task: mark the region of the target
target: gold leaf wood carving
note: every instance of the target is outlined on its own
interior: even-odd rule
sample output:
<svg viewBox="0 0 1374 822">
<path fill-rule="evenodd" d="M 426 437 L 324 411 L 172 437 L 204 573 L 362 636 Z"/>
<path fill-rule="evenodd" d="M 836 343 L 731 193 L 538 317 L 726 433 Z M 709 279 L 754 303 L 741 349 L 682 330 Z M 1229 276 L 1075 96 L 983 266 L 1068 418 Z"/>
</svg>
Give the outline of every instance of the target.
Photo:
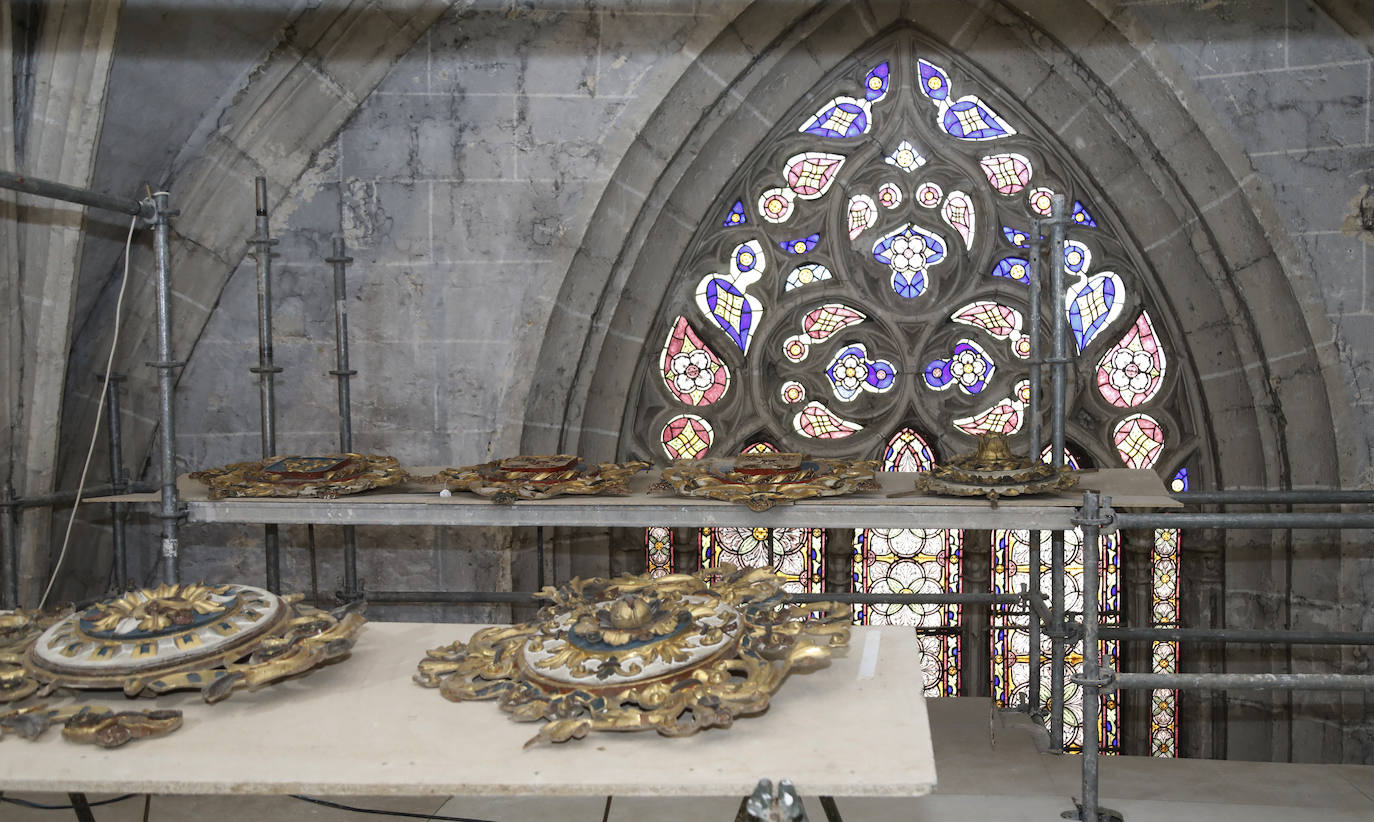
<svg viewBox="0 0 1374 822">
<path fill-rule="evenodd" d="M 564 495 L 595 495 L 624 496 L 629 494 L 628 478 L 634 474 L 646 470 L 650 463 L 640 462 L 588 464 L 575 455 L 560 454 L 556 455 L 516 456 L 478 465 L 446 469 L 431 477 L 416 481 L 442 484 L 446 490 L 464 490 L 490 498 L 498 504 L 511 504 L 518 500 L 538 500 Z"/>
<path fill-rule="evenodd" d="M 873 474 L 878 467 L 878 460 L 859 461 L 813 458 L 797 453 L 742 454 L 729 463 L 717 464 L 710 460 L 679 460 L 663 470 L 661 480 L 653 485 L 649 490 L 672 490 L 681 495 L 745 503 L 751 510 L 764 511 L 779 503 L 809 498 L 834 496 L 879 489 Z"/>
<path fill-rule="evenodd" d="M 983 433 L 978 436 L 978 448 L 975 453 L 958 457 L 919 475 L 915 481 L 917 492 L 957 496 L 985 496 L 995 504 L 998 498 L 1050 493 L 1071 489 L 1077 485 L 1078 477 L 1067 467 L 1056 469 L 1049 465 L 1015 455 L 1011 452 L 1005 434 Z"/>
<path fill-rule="evenodd" d="M 832 603 L 787 604 L 780 577 L 768 569 L 739 570 L 725 565 L 693 575 L 678 574 L 652 579 L 646 576 L 575 580 L 537 595 L 549 601 L 533 622 L 481 629 L 470 640 L 431 650 L 419 664 L 415 680 L 454 701 L 494 700 L 517 722 L 548 721 L 525 746 L 579 739 L 594 731 L 654 731 L 664 736 L 686 736 L 708 727 L 729 727 L 736 717 L 761 713 L 790 672 L 824 666 L 833 648 L 847 644 L 851 619 L 849 606 Z"/>
<path fill-rule="evenodd" d="M 45 696 L 57 688 L 92 689 L 122 688 L 127 696 L 151 696 L 176 690 L 199 689 L 207 702 L 218 702 L 240 688 L 253 690 L 348 655 L 365 620 L 356 606 L 330 613 L 300 603 L 301 595 L 276 596 L 262 589 L 244 585 L 167 584 L 106 599 L 82 611 L 54 618 L 16 611 L 9 629 L 0 620 L 0 702 L 16 702 L 34 694 Z"/>
<path fill-rule="evenodd" d="M 318 456 L 279 456 L 253 462 L 245 462 L 191 473 L 190 477 L 208 484 L 210 499 L 242 497 L 332 498 L 395 485 L 410 478 L 393 457 L 352 453 L 338 453 Z"/>
</svg>

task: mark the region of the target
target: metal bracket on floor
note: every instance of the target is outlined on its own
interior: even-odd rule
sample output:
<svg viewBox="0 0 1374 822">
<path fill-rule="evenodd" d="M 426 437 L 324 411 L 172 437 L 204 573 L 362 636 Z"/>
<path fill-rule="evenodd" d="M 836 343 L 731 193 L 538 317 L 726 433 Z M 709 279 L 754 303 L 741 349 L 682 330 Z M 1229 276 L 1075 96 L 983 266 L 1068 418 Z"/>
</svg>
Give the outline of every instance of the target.
<svg viewBox="0 0 1374 822">
<path fill-rule="evenodd" d="M 780 780 L 776 793 L 770 780 L 761 778 L 751 795 L 745 798 L 736 817 L 736 822 L 809 822 L 801 799 L 791 781 L 786 779 Z"/>
<path fill-rule="evenodd" d="M 1111 809 L 1103 807 L 1099 807 L 1097 813 L 1097 818 L 1096 822 L 1124 822 L 1124 816 L 1121 812 Z M 1074 801 L 1075 809 L 1061 812 L 1061 818 L 1071 820 L 1082 820 L 1082 804 L 1076 800 Z"/>
</svg>

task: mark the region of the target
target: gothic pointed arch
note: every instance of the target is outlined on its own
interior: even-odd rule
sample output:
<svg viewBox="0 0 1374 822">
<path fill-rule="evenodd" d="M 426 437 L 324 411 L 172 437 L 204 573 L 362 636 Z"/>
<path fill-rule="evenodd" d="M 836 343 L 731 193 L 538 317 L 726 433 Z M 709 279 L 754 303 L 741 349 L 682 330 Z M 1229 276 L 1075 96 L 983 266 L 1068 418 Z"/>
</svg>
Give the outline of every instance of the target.
<svg viewBox="0 0 1374 822">
<path fill-rule="evenodd" d="M 802 10 L 755 3 L 685 73 L 616 172 L 636 193 L 629 210 L 622 194 L 602 202 L 594 222 L 604 246 L 588 247 L 571 268 L 558 301 L 584 310 L 554 311 L 526 423 L 528 450 L 577 450 L 594 457 L 647 456 L 666 461 L 663 433 L 670 425 L 711 440 L 698 453 L 730 453 L 763 413 L 769 434 L 810 453 L 874 456 L 899 421 L 917 423 L 942 453 L 963 451 L 968 426 L 1007 424 L 1021 399 L 1013 310 L 1025 315 L 1014 238 L 1050 192 L 1064 193 L 1079 222 L 1069 234 L 1089 251 L 1067 311 L 1078 351 L 1068 429 L 1087 461 L 1103 466 L 1150 465 L 1167 479 L 1205 485 L 1335 481 L 1339 454 L 1331 435 L 1338 384 L 1313 342 L 1325 333 L 1294 292 L 1264 230 L 1264 206 L 1213 133 L 1203 135 L 1149 53 L 1088 5 L 1035 22 L 1011 1 L 974 9 L 936 3 L 905 19 L 898 3 L 827 4 Z M 1187 579 L 1176 617 L 1195 625 L 1220 624 L 1221 542 L 1211 541 L 1180 562 Z M 866 315 L 794 360 L 781 344 L 806 333 L 807 315 L 830 304 Z M 869 74 L 886 61 L 889 86 L 882 99 L 868 98 Z M 951 89 L 942 99 L 919 89 L 932 76 Z M 763 272 L 737 253 L 757 241 Z M 680 350 L 667 349 L 679 319 L 685 326 Z M 1303 459 L 1290 460 L 1290 443 L 1302 442 Z M 879 53 L 884 42 L 899 43 L 896 55 Z M 922 140 L 954 140 L 938 151 Z"/>
</svg>

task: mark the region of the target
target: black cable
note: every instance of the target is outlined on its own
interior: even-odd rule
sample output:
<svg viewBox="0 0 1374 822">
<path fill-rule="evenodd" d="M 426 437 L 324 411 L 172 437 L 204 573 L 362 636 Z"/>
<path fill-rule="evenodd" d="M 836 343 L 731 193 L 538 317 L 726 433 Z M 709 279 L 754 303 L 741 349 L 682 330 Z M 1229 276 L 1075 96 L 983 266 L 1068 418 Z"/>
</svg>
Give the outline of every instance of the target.
<svg viewBox="0 0 1374 822">
<path fill-rule="evenodd" d="M 327 807 L 359 813 L 383 815 L 431 820 L 437 820 L 441 822 L 494 822 L 489 820 L 461 817 L 444 816 L 400 811 L 394 811 L 356 807 L 308 796 L 291 794 L 292 798 Z"/>
<path fill-rule="evenodd" d="M 34 809 L 47 810 L 71 810 L 76 807 L 72 804 L 60 805 L 50 805 L 7 796 L 0 794 L 0 802 L 7 802 Z M 116 797 L 97 801 L 89 802 L 88 807 L 94 807 L 124 801 L 142 794 L 126 794 Z"/>
</svg>

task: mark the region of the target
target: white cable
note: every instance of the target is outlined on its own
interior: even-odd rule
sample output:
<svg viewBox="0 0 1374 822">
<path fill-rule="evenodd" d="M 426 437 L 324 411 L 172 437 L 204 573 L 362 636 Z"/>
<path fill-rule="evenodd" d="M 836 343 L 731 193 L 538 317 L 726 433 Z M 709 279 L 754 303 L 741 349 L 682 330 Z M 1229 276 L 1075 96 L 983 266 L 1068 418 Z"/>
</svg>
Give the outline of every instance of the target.
<svg viewBox="0 0 1374 822">
<path fill-rule="evenodd" d="M 79 479 L 76 497 L 69 517 L 60 552 L 38 607 L 43 609 L 55 583 L 68 549 L 75 518 L 80 505 L 88 472 L 99 433 L 101 420 L 104 410 L 116 347 L 118 342 L 123 299 L 129 278 L 132 237 L 139 218 L 135 216 L 131 221 L 124 251 L 124 272 L 116 303 L 112 338 L 90 443 Z"/>
</svg>

